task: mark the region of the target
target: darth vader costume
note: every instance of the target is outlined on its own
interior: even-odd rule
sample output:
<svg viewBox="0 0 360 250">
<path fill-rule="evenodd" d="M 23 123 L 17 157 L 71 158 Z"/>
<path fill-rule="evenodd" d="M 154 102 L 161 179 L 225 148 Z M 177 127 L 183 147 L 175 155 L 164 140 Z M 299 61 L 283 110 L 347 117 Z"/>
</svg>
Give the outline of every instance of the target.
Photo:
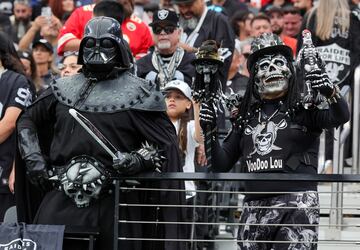
<svg viewBox="0 0 360 250">
<path fill-rule="evenodd" d="M 251 47 L 252 53 L 248 59 L 248 67 L 250 74 L 250 78 L 244 98 L 239 107 L 239 111 L 231 131 L 221 146 L 215 138 L 212 143 L 213 171 L 220 172 L 228 171 L 241 156 L 243 171 L 249 173 L 298 173 L 317 174 L 317 164 L 319 137 L 323 129 L 339 126 L 349 120 L 349 111 L 346 103 L 341 96 L 336 86 L 332 84 L 324 71 L 318 69 L 309 71 L 305 75 L 305 80 L 309 82 L 313 90 L 326 99 L 328 103 L 328 109 L 320 109 L 315 106 L 306 109 L 300 92 L 304 83 L 295 77 L 295 71 L 292 61 L 292 56 L 290 47 L 284 45 L 278 36 L 266 32 L 254 40 Z M 246 193 L 244 206 L 240 221 L 241 225 L 238 232 L 239 249 L 317 249 L 317 225 L 319 221 L 318 197 L 316 183 L 291 181 L 279 182 L 264 181 L 258 182 L 246 181 L 244 185 Z M 204 103 L 200 111 L 200 122 L 202 127 L 209 126 L 214 127 L 215 117 L 212 106 Z M 304 54 L 309 55 L 314 54 L 314 50 L 310 49 Z M 275 226 L 270 224 L 288 224 L 283 226 Z M 284 194 L 270 192 L 294 192 Z M 300 226 L 289 226 L 289 224 L 297 224 Z"/>
<path fill-rule="evenodd" d="M 83 65 L 83 70 L 78 74 L 53 81 L 51 85 L 21 117 L 18 123 L 19 150 L 24 162 L 29 179 L 35 184 L 41 187 L 48 183 L 50 169 L 60 188 L 46 194 L 37 212 L 34 223 L 43 224 L 62 224 L 76 226 L 98 227 L 101 235 L 97 241 L 97 249 L 112 249 L 114 202 L 113 188 L 110 179 L 119 175 L 127 176 L 146 171 L 153 171 L 157 168 L 164 172 L 179 172 L 182 168 L 179 157 L 175 129 L 166 115 L 166 106 L 162 95 L 153 84 L 137 77 L 130 73 L 132 65 L 129 57 L 128 48 L 122 37 L 120 25 L 115 19 L 104 17 L 98 17 L 90 20 L 86 26 L 84 38 L 81 42 L 78 63 Z M 175 239 L 184 238 L 184 229 L 175 225 L 160 225 L 155 223 L 145 224 L 119 224 L 119 237 L 132 238 L 167 238 Z M 183 221 L 183 210 L 176 208 L 148 208 L 134 207 L 124 208 L 120 207 L 120 219 L 136 221 Z M 137 204 L 183 204 L 185 198 L 182 193 L 174 193 L 143 191 L 120 192 L 120 203 Z M 123 153 L 123 160 L 115 161 L 84 129 L 69 113 L 70 108 L 74 109 L 91 121 L 114 146 Z M 185 249 L 182 242 L 162 242 L 125 240 L 119 242 L 119 249 Z M 142 181 L 140 187 L 184 189 L 183 182 L 170 182 L 166 181 L 146 183 Z M 53 132 L 46 138 L 51 138 L 47 156 L 44 155 L 44 145 L 40 131 L 43 127 L 53 128 Z M 69 249 L 75 248 L 70 245 Z"/>
</svg>

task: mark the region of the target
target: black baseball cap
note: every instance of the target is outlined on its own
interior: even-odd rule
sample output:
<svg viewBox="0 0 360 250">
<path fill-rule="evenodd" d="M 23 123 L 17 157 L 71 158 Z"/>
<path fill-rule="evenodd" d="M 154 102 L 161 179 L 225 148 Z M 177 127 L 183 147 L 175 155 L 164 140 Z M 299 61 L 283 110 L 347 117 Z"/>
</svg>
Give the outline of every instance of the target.
<svg viewBox="0 0 360 250">
<path fill-rule="evenodd" d="M 278 14 L 283 15 L 284 13 L 282 8 L 275 6 L 274 6 L 270 8 L 266 11 L 266 13 L 269 17 L 272 13 L 280 13 Z"/>
<path fill-rule="evenodd" d="M 153 26 L 161 23 L 168 24 L 172 25 L 176 27 L 179 27 L 179 18 L 176 12 L 169 10 L 165 9 L 162 9 L 155 11 L 153 15 L 153 22 L 149 24 L 149 26 Z"/>
<path fill-rule="evenodd" d="M 38 45 L 42 45 L 51 53 L 53 53 L 53 46 L 45 39 L 40 39 L 35 41 L 34 40 L 32 47 L 33 48 L 34 48 Z"/>
<path fill-rule="evenodd" d="M 171 0 L 171 3 L 174 4 L 188 4 L 193 2 L 196 0 Z"/>
</svg>

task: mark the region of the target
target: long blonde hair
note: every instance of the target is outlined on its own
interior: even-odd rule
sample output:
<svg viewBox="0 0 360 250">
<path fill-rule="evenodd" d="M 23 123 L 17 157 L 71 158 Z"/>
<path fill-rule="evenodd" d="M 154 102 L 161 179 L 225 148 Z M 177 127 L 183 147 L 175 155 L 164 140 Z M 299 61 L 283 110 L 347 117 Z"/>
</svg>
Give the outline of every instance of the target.
<svg viewBox="0 0 360 250">
<path fill-rule="evenodd" d="M 318 37 L 322 40 L 326 40 L 330 38 L 333 28 L 336 21 L 343 34 L 348 31 L 350 24 L 350 8 L 347 0 L 319 0 L 319 3 L 317 7 L 313 8 L 309 16 L 309 20 L 312 15 L 316 12 L 316 27 L 315 32 Z"/>
</svg>

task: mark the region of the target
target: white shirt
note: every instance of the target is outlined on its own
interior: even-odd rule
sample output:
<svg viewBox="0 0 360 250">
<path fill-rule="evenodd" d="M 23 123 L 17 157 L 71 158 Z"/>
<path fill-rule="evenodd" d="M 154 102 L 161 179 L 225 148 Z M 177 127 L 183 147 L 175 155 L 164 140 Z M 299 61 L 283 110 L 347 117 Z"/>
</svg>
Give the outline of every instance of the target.
<svg viewBox="0 0 360 250">
<path fill-rule="evenodd" d="M 195 150 L 198 145 L 198 144 L 195 139 L 195 124 L 194 120 L 192 120 L 187 123 L 187 145 L 185 155 L 185 163 L 183 167 L 183 172 L 187 172 L 194 173 L 195 171 L 194 159 L 195 155 Z M 196 186 L 194 182 L 195 181 L 185 181 L 186 197 L 187 199 L 193 197 L 195 194 L 194 190 L 196 190 Z M 176 131 L 177 135 L 179 132 L 180 122 L 178 119 L 174 124 Z"/>
</svg>

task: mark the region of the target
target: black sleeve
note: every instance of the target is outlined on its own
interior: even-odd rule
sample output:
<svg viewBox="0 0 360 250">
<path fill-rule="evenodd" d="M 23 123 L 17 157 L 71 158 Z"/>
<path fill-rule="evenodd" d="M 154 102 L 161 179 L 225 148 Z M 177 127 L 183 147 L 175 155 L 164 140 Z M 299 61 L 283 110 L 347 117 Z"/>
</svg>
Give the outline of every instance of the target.
<svg viewBox="0 0 360 250">
<path fill-rule="evenodd" d="M 235 131 L 231 131 L 224 141 L 221 146 L 217 139 L 212 145 L 212 171 L 217 172 L 227 172 L 232 168 L 239 158 L 241 154 L 240 141 L 240 134 Z"/>
<path fill-rule="evenodd" d="M 297 118 L 301 117 L 299 123 L 304 125 L 308 127 L 324 129 L 329 129 L 340 126 L 345 123 L 349 120 L 350 116 L 348 105 L 345 100 L 342 98 L 335 103 L 329 105 L 329 109 L 323 110 L 303 110 L 304 113 Z"/>
<path fill-rule="evenodd" d="M 151 66 L 151 61 L 149 62 L 148 57 L 148 56 L 152 54 L 149 54 L 145 56 L 136 61 L 136 75 L 141 78 L 145 79 L 146 75 L 150 70 L 150 68 L 149 63 L 150 63 Z"/>
<path fill-rule="evenodd" d="M 16 77 L 12 84 L 11 92 L 9 97 L 9 101 L 7 105 L 9 107 L 16 107 L 22 110 L 24 110 L 31 102 L 32 98 L 32 94 L 30 90 L 30 87 L 27 80 L 23 75 L 15 74 L 13 75 Z M 8 80 L 12 79 L 14 78 L 8 78 Z"/>
</svg>

